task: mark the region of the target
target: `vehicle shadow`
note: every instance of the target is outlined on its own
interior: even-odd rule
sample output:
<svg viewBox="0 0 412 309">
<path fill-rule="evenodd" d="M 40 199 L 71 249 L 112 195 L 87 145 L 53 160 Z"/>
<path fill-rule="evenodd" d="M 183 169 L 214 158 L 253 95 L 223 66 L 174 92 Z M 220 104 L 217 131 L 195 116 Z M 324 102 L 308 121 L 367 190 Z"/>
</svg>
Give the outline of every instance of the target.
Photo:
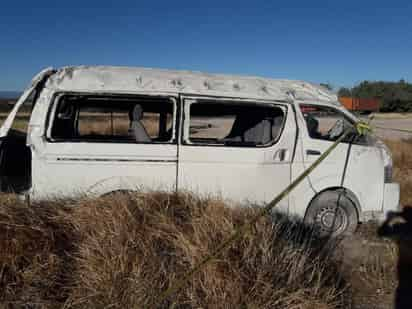
<svg viewBox="0 0 412 309">
<path fill-rule="evenodd" d="M 392 239 L 397 242 L 398 250 L 397 273 L 398 281 L 398 285 L 394 302 L 395 304 L 395 309 L 401 309 L 412 308 L 412 206 L 405 206 L 401 212 L 392 212 L 388 213 L 387 218 L 378 230 L 378 236 L 387 237 Z"/>
</svg>

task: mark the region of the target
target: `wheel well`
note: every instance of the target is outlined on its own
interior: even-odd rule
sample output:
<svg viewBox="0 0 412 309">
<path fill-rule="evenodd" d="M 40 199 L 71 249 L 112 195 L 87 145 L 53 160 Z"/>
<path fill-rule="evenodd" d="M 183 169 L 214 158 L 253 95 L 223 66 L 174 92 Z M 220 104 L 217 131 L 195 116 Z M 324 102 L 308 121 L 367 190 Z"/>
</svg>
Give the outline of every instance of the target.
<svg viewBox="0 0 412 309">
<path fill-rule="evenodd" d="M 116 189 L 118 190 L 109 191 L 104 193 L 99 196 L 104 197 L 110 196 L 116 194 L 127 194 L 132 192 L 134 191 L 122 189 Z"/>
<path fill-rule="evenodd" d="M 320 195 L 325 193 L 326 192 L 342 192 L 352 203 L 353 204 L 357 214 L 358 222 L 360 221 L 361 207 L 360 203 L 355 194 L 351 191 L 346 188 L 342 187 L 332 187 L 323 190 L 317 193 L 311 200 L 305 212 L 305 219 L 309 209 L 313 203 Z"/>
</svg>

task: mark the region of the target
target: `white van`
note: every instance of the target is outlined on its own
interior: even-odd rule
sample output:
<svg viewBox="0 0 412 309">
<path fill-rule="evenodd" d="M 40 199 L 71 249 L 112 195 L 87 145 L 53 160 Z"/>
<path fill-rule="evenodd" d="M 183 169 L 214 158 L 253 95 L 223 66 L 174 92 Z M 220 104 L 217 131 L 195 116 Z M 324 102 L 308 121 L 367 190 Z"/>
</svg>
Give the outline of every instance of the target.
<svg viewBox="0 0 412 309">
<path fill-rule="evenodd" d="M 373 218 L 382 218 L 386 212 L 397 209 L 399 204 L 399 185 L 392 182 L 392 161 L 390 153 L 384 145 L 370 136 L 358 136 L 355 129 L 356 117 L 339 104 L 335 95 L 320 87 L 306 82 L 223 75 L 216 75 L 192 72 L 119 67 L 91 67 L 79 66 L 45 70 L 35 77 L 31 85 L 24 93 L 0 129 L 1 147 L 1 190 L 17 192 L 33 199 L 76 196 L 83 193 L 102 195 L 117 191 L 142 190 L 186 190 L 202 195 L 218 195 L 229 201 L 264 204 L 271 200 L 315 160 L 349 127 L 353 127 L 353 134 L 340 144 L 322 164 L 279 204 L 279 209 L 291 215 L 297 215 L 317 224 L 324 230 L 333 230 L 337 234 L 353 231 L 358 223 Z M 29 117 L 27 130 L 22 120 Z"/>
</svg>

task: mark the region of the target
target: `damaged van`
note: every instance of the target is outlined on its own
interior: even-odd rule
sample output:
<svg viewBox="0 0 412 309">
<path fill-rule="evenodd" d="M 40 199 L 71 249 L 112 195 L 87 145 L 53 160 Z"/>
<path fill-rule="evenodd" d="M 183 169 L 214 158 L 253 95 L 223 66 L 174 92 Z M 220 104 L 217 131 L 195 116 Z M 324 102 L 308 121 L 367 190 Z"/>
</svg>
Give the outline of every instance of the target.
<svg viewBox="0 0 412 309">
<path fill-rule="evenodd" d="M 118 67 L 91 67 L 80 66 L 45 70 L 37 75 L 11 111 L 0 130 L 0 186 L 2 192 L 15 192 L 32 199 L 48 199 L 58 197 L 74 197 L 81 194 L 102 195 L 120 191 L 184 190 L 203 195 L 217 195 L 228 201 L 239 203 L 247 202 L 263 205 L 275 197 L 313 162 L 349 128 L 353 131 L 297 188 L 281 201 L 279 208 L 286 213 L 299 216 L 327 231 L 337 234 L 352 232 L 360 221 L 382 218 L 389 211 L 397 209 L 399 204 L 399 184 L 392 182 L 392 157 L 386 146 L 372 135 L 360 136 L 356 133 L 357 118 L 345 109 L 338 101 L 336 95 L 316 85 L 307 82 L 224 75 L 216 75 L 194 72 Z"/>
</svg>

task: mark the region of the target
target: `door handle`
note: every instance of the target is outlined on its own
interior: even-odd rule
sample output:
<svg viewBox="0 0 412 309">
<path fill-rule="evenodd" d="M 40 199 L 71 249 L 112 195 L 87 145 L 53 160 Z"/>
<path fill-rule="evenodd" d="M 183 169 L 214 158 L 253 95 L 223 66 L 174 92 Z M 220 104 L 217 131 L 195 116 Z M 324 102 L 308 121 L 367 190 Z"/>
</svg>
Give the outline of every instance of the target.
<svg viewBox="0 0 412 309">
<path fill-rule="evenodd" d="M 306 154 L 309 155 L 321 155 L 321 152 L 317 150 L 308 149 L 307 151 L 306 149 Z"/>
<path fill-rule="evenodd" d="M 278 149 L 280 150 L 276 151 L 273 157 L 274 161 L 276 161 L 280 162 L 284 161 L 288 159 L 289 153 L 288 149 Z"/>
</svg>

